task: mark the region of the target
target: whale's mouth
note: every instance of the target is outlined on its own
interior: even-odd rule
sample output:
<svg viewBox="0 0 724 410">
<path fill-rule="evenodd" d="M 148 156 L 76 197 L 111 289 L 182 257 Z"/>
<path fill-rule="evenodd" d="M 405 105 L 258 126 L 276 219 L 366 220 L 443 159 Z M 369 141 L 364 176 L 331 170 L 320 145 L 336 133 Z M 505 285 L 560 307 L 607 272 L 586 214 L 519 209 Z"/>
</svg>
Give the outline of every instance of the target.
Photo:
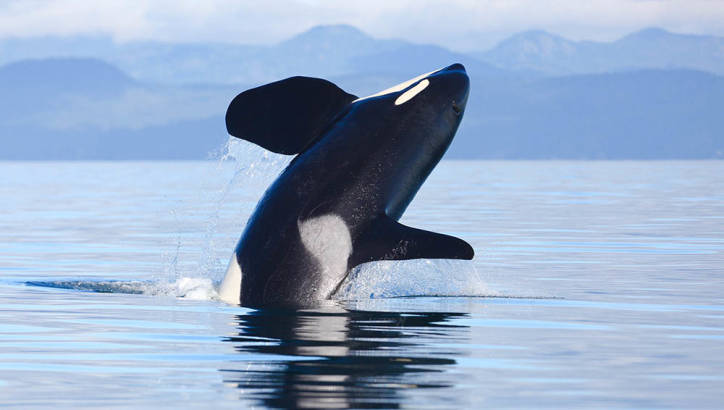
<svg viewBox="0 0 724 410">
<path fill-rule="evenodd" d="M 457 116 L 461 115 L 462 111 L 462 109 L 457 105 L 456 101 L 453 101 L 452 104 L 452 108 L 455 113 Z"/>
</svg>

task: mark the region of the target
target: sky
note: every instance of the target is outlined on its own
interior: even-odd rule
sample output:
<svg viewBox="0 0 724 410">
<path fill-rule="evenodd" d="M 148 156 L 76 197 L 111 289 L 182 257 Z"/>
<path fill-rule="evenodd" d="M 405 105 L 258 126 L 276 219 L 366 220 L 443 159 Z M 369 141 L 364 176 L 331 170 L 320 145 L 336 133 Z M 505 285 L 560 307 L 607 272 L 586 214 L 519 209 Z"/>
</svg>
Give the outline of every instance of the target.
<svg viewBox="0 0 724 410">
<path fill-rule="evenodd" d="M 135 40 L 155 40 L 177 42 L 227 42 L 249 44 L 271 44 L 285 39 L 316 25 L 325 24 L 351 24 L 377 38 L 400 38 L 419 43 L 432 43 L 463 51 L 487 48 L 509 35 L 523 30 L 540 29 L 559 34 L 574 40 L 610 41 L 636 30 L 654 26 L 681 33 L 724 35 L 724 0 L 443 0 L 372 0 L 358 1 L 314 0 L 256 1 L 234 0 L 0 0 L 0 37 L 31 37 L 49 35 L 107 35 L 120 42 Z"/>
</svg>

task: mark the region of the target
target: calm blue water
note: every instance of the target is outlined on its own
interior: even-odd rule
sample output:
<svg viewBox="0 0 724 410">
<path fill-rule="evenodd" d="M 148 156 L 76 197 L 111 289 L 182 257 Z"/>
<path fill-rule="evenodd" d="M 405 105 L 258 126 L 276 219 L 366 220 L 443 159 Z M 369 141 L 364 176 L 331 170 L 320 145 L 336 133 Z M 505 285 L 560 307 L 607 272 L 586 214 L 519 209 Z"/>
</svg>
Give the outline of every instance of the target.
<svg viewBox="0 0 724 410">
<path fill-rule="evenodd" d="M 320 309 L 299 312 L 245 309 L 214 300 L 214 282 L 219 280 L 252 206 L 284 161 L 252 151 L 240 154 L 240 162 L 176 162 L 0 163 L 0 404 L 21 407 L 260 407 L 348 407 L 721 408 L 724 396 L 724 162 L 441 162 L 402 219 L 406 224 L 458 235 L 473 244 L 478 256 L 472 263 L 415 261 L 402 264 L 379 264 L 358 269 L 334 301 Z"/>
</svg>

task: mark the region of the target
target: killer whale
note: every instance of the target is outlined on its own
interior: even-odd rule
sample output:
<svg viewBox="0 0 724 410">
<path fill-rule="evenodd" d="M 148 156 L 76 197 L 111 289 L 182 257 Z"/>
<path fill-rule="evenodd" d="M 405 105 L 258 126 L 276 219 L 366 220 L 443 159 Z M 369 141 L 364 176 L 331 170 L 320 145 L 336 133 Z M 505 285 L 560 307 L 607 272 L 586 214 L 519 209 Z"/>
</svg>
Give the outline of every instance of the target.
<svg viewBox="0 0 724 410">
<path fill-rule="evenodd" d="M 226 126 L 230 135 L 249 141 L 274 152 L 296 156 L 266 191 L 253 212 L 236 247 L 219 292 L 222 300 L 250 307 L 275 306 L 309 306 L 329 297 L 355 266 L 376 260 L 399 260 L 423 258 L 472 259 L 475 253 L 468 243 L 456 237 L 408 227 L 397 222 L 425 180 L 448 148 L 462 119 L 469 92 L 469 79 L 462 64 L 455 64 L 414 78 L 368 97 L 359 98 L 322 79 L 303 77 L 293 77 L 242 92 L 231 101 L 226 114 Z"/>
</svg>

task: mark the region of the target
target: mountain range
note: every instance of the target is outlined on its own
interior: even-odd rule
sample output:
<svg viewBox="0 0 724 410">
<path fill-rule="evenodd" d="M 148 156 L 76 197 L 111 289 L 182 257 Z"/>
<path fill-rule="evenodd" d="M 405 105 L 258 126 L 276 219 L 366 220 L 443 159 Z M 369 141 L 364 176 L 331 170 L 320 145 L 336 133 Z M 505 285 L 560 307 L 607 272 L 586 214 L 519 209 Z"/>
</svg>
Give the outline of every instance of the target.
<svg viewBox="0 0 724 410">
<path fill-rule="evenodd" d="M 499 67 L 512 70 L 531 71 L 546 75 L 588 74 L 647 69 L 687 69 L 711 72 L 724 75 L 724 38 L 711 36 L 676 34 L 657 28 L 649 28 L 630 34 L 612 42 L 574 41 L 543 31 L 529 31 L 513 35 L 490 50 L 472 53 L 474 57 Z"/>
<path fill-rule="evenodd" d="M 461 158 L 724 158 L 724 121 L 720 113 L 724 97 L 724 42 L 722 38 L 676 34 L 657 29 L 642 30 L 610 43 L 576 42 L 539 30 L 516 34 L 490 49 L 463 54 L 438 46 L 419 44 L 393 39 L 376 39 L 351 26 L 319 26 L 273 46 L 226 44 L 177 44 L 153 42 L 116 43 L 105 37 L 0 39 L 0 140 L 3 144 L 0 159 L 162 159 L 203 158 L 219 148 L 226 138 L 223 117 L 228 101 L 244 89 L 294 75 L 305 75 L 329 79 L 349 92 L 364 96 L 421 73 L 457 62 L 464 63 L 471 78 L 471 94 L 463 123 L 448 155 Z"/>
</svg>

